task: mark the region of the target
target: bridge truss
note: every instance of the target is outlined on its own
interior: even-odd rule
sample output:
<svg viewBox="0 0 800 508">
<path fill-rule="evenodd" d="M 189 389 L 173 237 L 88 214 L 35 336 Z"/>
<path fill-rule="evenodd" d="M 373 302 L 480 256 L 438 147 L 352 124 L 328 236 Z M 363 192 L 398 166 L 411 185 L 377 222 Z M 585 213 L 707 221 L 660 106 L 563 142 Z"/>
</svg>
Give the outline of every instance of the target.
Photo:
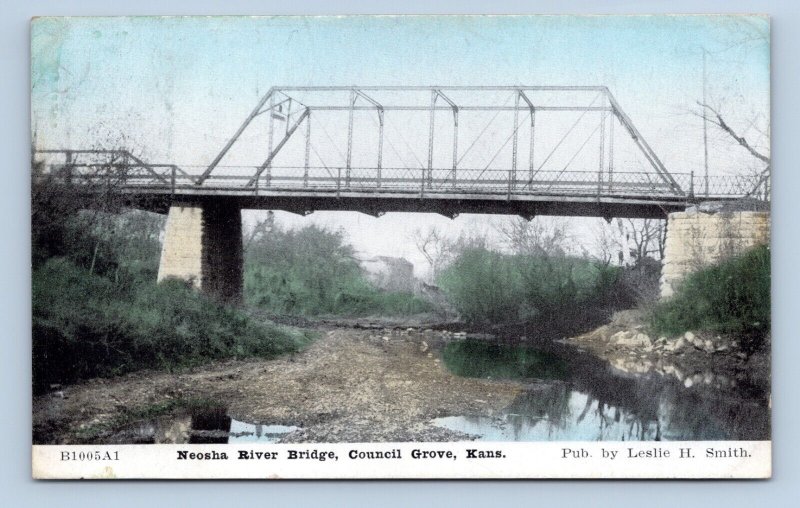
<svg viewBox="0 0 800 508">
<path fill-rule="evenodd" d="M 484 203 L 502 201 L 519 203 L 514 209 L 525 209 L 524 203 L 561 203 L 554 212 L 569 212 L 569 204 L 576 204 L 575 214 L 611 213 L 579 206 L 588 203 L 613 205 L 615 214 L 629 204 L 641 210 L 649 206 L 674 209 L 696 199 L 692 173 L 670 173 L 607 88 L 594 86 L 417 87 L 352 87 L 276 87 L 267 91 L 207 167 L 148 163 L 124 150 L 38 150 L 33 156 L 46 173 L 89 186 L 105 184 L 133 195 L 165 195 L 184 198 L 222 196 L 239 199 L 247 206 L 293 209 L 292 199 L 303 198 L 298 209 L 350 209 L 341 200 L 367 213 L 411 208 L 402 204 L 413 198 L 418 209 L 420 200 Z M 731 199 L 769 193 L 767 177 L 712 177 L 704 199 Z M 460 205 L 459 210 L 473 211 L 471 206 Z"/>
</svg>

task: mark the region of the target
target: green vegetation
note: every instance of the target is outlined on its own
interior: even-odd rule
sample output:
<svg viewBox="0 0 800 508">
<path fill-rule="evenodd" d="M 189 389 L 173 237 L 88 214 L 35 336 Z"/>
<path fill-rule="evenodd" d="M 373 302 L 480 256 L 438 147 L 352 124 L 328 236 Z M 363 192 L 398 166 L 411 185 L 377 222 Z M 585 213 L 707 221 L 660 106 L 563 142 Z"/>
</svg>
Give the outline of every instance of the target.
<svg viewBox="0 0 800 508">
<path fill-rule="evenodd" d="M 52 382 L 68 382 L 96 376 L 111 376 L 145 368 L 168 369 L 191 366 L 221 358 L 268 357 L 297 350 L 311 339 L 308 334 L 279 327 L 270 323 L 256 321 L 242 311 L 216 304 L 193 291 L 180 281 L 167 281 L 156 286 L 151 279 L 139 284 L 117 285 L 109 278 L 93 274 L 63 258 L 52 258 L 33 272 L 33 338 L 34 386 L 41 388 Z"/>
<path fill-rule="evenodd" d="M 656 306 L 651 315 L 651 327 L 656 334 L 675 335 L 691 330 L 704 330 L 739 334 L 756 339 L 765 337 L 770 332 L 770 251 L 768 246 L 761 246 L 711 267 L 703 269 L 687 277 L 674 296 Z"/>
<path fill-rule="evenodd" d="M 478 340 L 466 340 L 459 342 L 452 342 L 447 345 L 443 352 L 444 363 L 449 370 L 457 375 L 467 377 L 487 377 L 507 379 L 521 379 L 525 378 L 548 379 L 564 379 L 568 377 L 569 371 L 567 363 L 554 355 L 525 346 L 510 346 Z"/>
<path fill-rule="evenodd" d="M 33 354 L 34 388 L 38 393 L 52 383 L 65 383 L 97 376 L 112 376 L 141 369 L 179 369 L 218 359 L 273 356 L 298 350 L 311 340 L 311 333 L 284 327 L 256 318 L 245 310 L 223 307 L 192 290 L 179 280 L 155 284 L 164 216 L 123 208 L 114 194 L 100 195 L 92 203 L 65 187 L 45 182 L 34 183 L 32 197 L 33 275 Z M 258 241 L 249 240 L 246 270 L 246 301 L 252 305 L 275 313 L 314 315 L 412 314 L 429 311 L 430 304 L 409 294 L 381 292 L 370 285 L 341 233 L 333 233 L 312 226 L 296 231 L 284 231 L 275 227 Z"/>
<path fill-rule="evenodd" d="M 616 289 L 621 269 L 574 257 L 538 255 L 504 254 L 481 248 L 472 248 L 462 251 L 439 277 L 439 283 L 463 318 L 472 323 L 484 324 L 535 321 L 542 323 L 566 323 L 589 318 L 594 314 L 601 314 L 618 303 L 620 297 Z"/>
<path fill-rule="evenodd" d="M 124 210 L 113 195 L 98 197 L 97 202 L 88 203 L 82 197 L 70 194 L 70 188 L 35 182 L 32 194 L 32 226 L 33 246 L 32 303 L 33 376 L 34 390 L 39 392 L 52 383 L 66 383 L 97 376 L 113 376 L 140 369 L 179 369 L 223 358 L 268 357 L 298 350 L 312 339 L 309 333 L 283 327 L 253 317 L 243 310 L 224 307 L 206 298 L 175 280 L 155 285 L 160 252 L 159 236 L 164 224 L 164 216 L 133 210 Z"/>
<path fill-rule="evenodd" d="M 334 232 L 312 225 L 296 230 L 284 230 L 272 224 L 268 233 L 250 242 L 245 254 L 245 299 L 248 304 L 278 314 L 305 315 L 333 315 L 356 316 L 373 314 L 378 315 L 407 315 L 431 311 L 431 304 L 408 293 L 392 293 L 377 289 L 367 280 L 351 246 L 347 244 L 341 231 Z"/>
</svg>

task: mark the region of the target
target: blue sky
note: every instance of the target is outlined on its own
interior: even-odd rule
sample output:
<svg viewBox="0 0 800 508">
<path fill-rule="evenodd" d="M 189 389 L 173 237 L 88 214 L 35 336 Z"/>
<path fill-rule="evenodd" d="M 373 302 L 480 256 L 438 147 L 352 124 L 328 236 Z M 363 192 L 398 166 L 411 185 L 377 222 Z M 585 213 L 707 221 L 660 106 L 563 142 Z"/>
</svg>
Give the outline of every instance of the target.
<svg viewBox="0 0 800 508">
<path fill-rule="evenodd" d="M 686 137 L 696 137 L 697 119 L 680 117 L 702 96 L 702 48 L 708 51 L 709 96 L 738 121 L 751 113 L 769 116 L 769 48 L 767 40 L 742 41 L 760 36 L 768 38 L 769 24 L 766 18 L 725 16 L 635 16 L 625 17 L 518 16 L 422 17 L 288 17 L 266 18 L 203 17 L 147 18 L 39 18 L 32 23 L 32 85 L 33 123 L 40 140 L 85 142 L 104 128 L 120 130 L 158 157 L 179 156 L 175 147 L 193 146 L 191 158 L 200 163 L 216 150 L 270 85 L 421 85 L 568 84 L 607 85 L 662 158 L 670 161 L 672 141 L 660 139 L 685 124 Z"/>
<path fill-rule="evenodd" d="M 708 100 L 724 112 L 730 124 L 767 153 L 769 145 L 769 19 L 762 17 L 720 16 L 566 16 L 356 17 L 237 17 L 38 18 L 33 21 L 31 50 L 32 126 L 39 146 L 96 146 L 123 136 L 127 144 L 156 162 L 207 164 L 266 90 L 275 85 L 607 85 L 668 168 L 679 173 L 703 169 L 702 122 L 690 112 L 703 94 L 702 50 L 708 51 Z M 712 174 L 745 171 L 754 160 L 712 127 L 709 132 L 709 162 Z"/>
</svg>

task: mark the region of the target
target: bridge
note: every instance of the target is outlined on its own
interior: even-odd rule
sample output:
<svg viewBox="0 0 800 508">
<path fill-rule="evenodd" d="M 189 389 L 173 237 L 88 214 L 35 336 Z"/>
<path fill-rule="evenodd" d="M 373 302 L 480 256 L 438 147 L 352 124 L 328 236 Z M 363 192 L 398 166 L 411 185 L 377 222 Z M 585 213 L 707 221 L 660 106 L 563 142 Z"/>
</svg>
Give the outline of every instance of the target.
<svg viewBox="0 0 800 508">
<path fill-rule="evenodd" d="M 34 178 L 55 180 L 89 196 L 111 191 L 130 205 L 170 214 L 159 279 L 169 276 L 187 278 L 225 300 L 237 300 L 241 293 L 241 241 L 232 241 L 241 234 L 240 209 L 271 209 L 306 214 L 319 210 L 352 210 L 377 216 L 394 211 L 435 212 L 452 218 L 461 213 L 515 214 L 529 219 L 538 215 L 661 218 L 700 200 L 731 200 L 769 195 L 769 170 L 757 176 L 705 176 L 698 180 L 693 173 L 670 173 L 606 86 L 350 87 L 276 87 L 268 90 L 208 165 L 147 161 L 123 148 L 106 149 L 38 148 L 33 152 Z"/>
</svg>

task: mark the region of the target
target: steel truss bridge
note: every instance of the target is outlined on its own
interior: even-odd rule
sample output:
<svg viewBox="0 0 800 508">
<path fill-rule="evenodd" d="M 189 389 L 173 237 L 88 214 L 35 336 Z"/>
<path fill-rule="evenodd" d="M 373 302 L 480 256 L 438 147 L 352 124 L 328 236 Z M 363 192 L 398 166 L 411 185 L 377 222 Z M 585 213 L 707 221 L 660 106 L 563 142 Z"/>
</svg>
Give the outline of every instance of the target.
<svg viewBox="0 0 800 508">
<path fill-rule="evenodd" d="M 35 178 L 50 178 L 91 194 L 108 189 L 125 196 L 132 205 L 163 211 L 173 203 L 233 202 L 242 208 L 278 209 L 307 214 L 316 210 L 354 210 L 378 216 L 391 211 L 437 212 L 452 217 L 461 213 L 504 213 L 531 217 L 541 215 L 620 217 L 660 217 L 700 200 L 769 199 L 769 168 L 759 175 L 695 178 L 693 173 L 670 173 L 607 88 L 594 86 L 421 87 L 278 87 L 268 90 L 210 163 L 204 166 L 148 162 L 124 149 L 35 149 L 33 156 Z"/>
</svg>

